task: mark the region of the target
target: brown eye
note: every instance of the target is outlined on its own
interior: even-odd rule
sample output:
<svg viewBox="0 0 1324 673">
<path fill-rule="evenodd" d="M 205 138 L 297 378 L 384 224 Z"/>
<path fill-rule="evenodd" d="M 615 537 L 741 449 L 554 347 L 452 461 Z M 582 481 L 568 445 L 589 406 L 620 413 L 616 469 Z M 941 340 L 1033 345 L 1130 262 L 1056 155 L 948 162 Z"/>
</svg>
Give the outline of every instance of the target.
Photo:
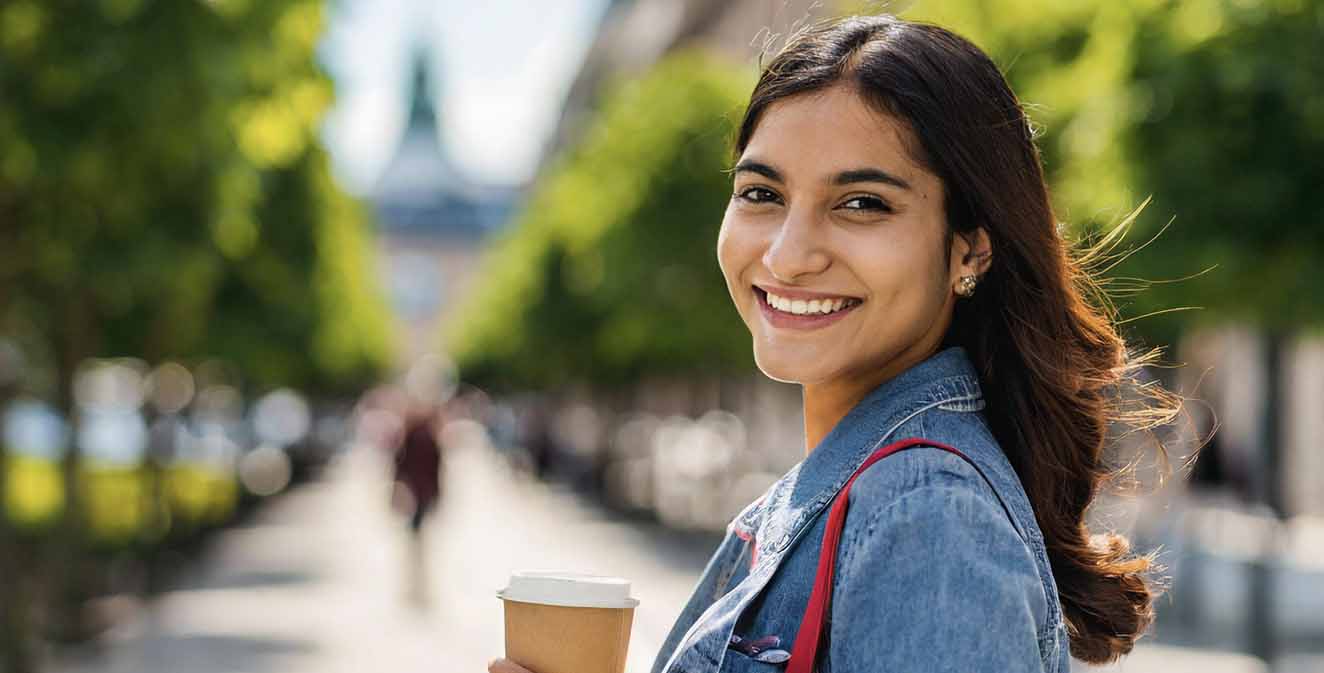
<svg viewBox="0 0 1324 673">
<path fill-rule="evenodd" d="M 862 195 L 853 197 L 842 203 L 840 207 L 849 210 L 887 212 L 891 212 L 892 208 L 883 200 L 874 196 Z"/>
<path fill-rule="evenodd" d="M 736 192 L 733 197 L 747 202 L 756 204 L 777 202 L 778 197 L 774 191 L 761 187 L 749 187 Z"/>
</svg>

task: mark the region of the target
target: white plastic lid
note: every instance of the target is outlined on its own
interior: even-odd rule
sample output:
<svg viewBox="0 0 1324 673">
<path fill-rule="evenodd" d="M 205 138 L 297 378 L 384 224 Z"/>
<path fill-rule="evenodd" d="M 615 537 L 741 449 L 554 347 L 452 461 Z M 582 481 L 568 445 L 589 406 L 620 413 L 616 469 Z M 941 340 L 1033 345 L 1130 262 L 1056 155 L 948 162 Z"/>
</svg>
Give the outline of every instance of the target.
<svg viewBox="0 0 1324 673">
<path fill-rule="evenodd" d="M 625 608 L 638 606 L 639 600 L 629 597 L 631 585 L 627 579 L 561 571 L 525 571 L 512 572 L 507 588 L 497 591 L 497 596 L 503 600 L 571 607 Z"/>
</svg>

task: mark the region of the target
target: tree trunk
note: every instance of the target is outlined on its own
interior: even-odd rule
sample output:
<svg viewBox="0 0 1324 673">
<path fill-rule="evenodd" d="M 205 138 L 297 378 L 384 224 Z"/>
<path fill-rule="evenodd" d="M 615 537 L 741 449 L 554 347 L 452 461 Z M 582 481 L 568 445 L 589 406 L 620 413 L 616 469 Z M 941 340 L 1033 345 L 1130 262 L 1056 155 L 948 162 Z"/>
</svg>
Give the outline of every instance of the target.
<svg viewBox="0 0 1324 673">
<path fill-rule="evenodd" d="M 5 578 L 0 584 L 0 673 L 37 673 L 38 661 L 32 625 L 35 617 L 33 609 L 34 604 L 31 579 L 32 562 L 30 545 L 25 545 L 13 527 L 8 508 L 7 492 L 9 463 L 8 446 L 0 439 L 0 578 Z M 6 408 L 12 396 L 9 390 L 0 389 L 0 411 Z M 3 436 L 3 416 L 0 416 L 0 437 Z"/>
<path fill-rule="evenodd" d="M 69 423 L 70 434 L 62 464 L 62 472 L 65 494 L 63 516 L 51 539 L 49 562 L 42 564 L 44 571 L 50 573 L 50 620 L 46 626 L 49 635 L 61 641 L 74 642 L 85 640 L 90 632 L 82 609 L 90 593 L 85 561 L 87 533 L 80 475 L 81 454 L 77 441 L 79 421 L 74 388 L 76 374 L 81 363 L 96 353 L 95 317 L 87 293 L 80 288 L 72 289 L 56 334 L 59 346 L 56 353 L 57 406 Z"/>
<path fill-rule="evenodd" d="M 7 531 L 0 554 L 0 572 L 5 579 L 0 585 L 0 673 L 37 673 L 39 666 L 37 631 L 34 627 L 37 617 L 35 609 L 37 601 L 33 585 L 33 549 L 11 535 L 12 531 Z"/>
</svg>

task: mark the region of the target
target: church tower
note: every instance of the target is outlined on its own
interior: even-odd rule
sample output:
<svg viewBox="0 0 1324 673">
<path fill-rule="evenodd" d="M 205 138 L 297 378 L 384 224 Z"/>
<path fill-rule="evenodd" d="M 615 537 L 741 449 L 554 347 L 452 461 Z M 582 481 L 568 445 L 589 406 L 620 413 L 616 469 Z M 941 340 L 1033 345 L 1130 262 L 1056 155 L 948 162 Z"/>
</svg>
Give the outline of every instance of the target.
<svg viewBox="0 0 1324 673">
<path fill-rule="evenodd" d="M 471 204 L 462 198 L 467 186 L 462 174 L 456 170 L 449 156 L 434 102 L 441 99 L 433 91 L 429 53 L 420 47 L 413 55 L 408 119 L 394 155 L 378 180 L 374 194 L 380 222 L 384 230 L 397 230 L 425 235 L 470 237 L 481 237 L 483 223 L 476 218 Z"/>
<path fill-rule="evenodd" d="M 470 283 L 486 235 L 503 224 L 512 212 L 518 193 L 511 189 L 473 184 L 450 157 L 437 110 L 446 110 L 433 73 L 429 49 L 416 48 L 411 61 L 408 119 L 395 152 L 377 182 L 372 197 L 377 223 L 384 286 L 404 330 L 401 353 L 412 360 L 440 347 L 446 315 Z"/>
</svg>

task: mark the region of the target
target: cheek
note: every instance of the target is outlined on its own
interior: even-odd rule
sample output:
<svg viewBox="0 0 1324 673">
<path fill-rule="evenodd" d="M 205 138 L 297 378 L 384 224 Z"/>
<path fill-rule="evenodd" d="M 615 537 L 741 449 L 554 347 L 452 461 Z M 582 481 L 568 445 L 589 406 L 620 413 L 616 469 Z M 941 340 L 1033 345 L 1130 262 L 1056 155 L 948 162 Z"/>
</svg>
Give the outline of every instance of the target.
<svg viewBox="0 0 1324 673">
<path fill-rule="evenodd" d="M 935 255 L 930 241 L 891 236 L 855 241 L 841 252 L 850 255 L 852 269 L 864 284 L 875 301 L 875 310 L 890 314 L 892 318 L 900 318 L 897 312 L 928 311 L 946 278 L 948 259 Z"/>
<path fill-rule="evenodd" d="M 742 282 L 741 277 L 748 269 L 752 257 L 756 256 L 757 243 L 750 235 L 748 228 L 741 227 L 733 216 L 728 212 L 719 231 L 717 243 L 717 254 L 719 266 L 729 287 L 734 288 Z"/>
<path fill-rule="evenodd" d="M 716 250 L 718 263 L 723 275 L 728 277 L 731 269 L 730 256 L 731 255 L 730 246 L 729 227 L 726 221 L 724 220 L 718 232 Z"/>
</svg>

